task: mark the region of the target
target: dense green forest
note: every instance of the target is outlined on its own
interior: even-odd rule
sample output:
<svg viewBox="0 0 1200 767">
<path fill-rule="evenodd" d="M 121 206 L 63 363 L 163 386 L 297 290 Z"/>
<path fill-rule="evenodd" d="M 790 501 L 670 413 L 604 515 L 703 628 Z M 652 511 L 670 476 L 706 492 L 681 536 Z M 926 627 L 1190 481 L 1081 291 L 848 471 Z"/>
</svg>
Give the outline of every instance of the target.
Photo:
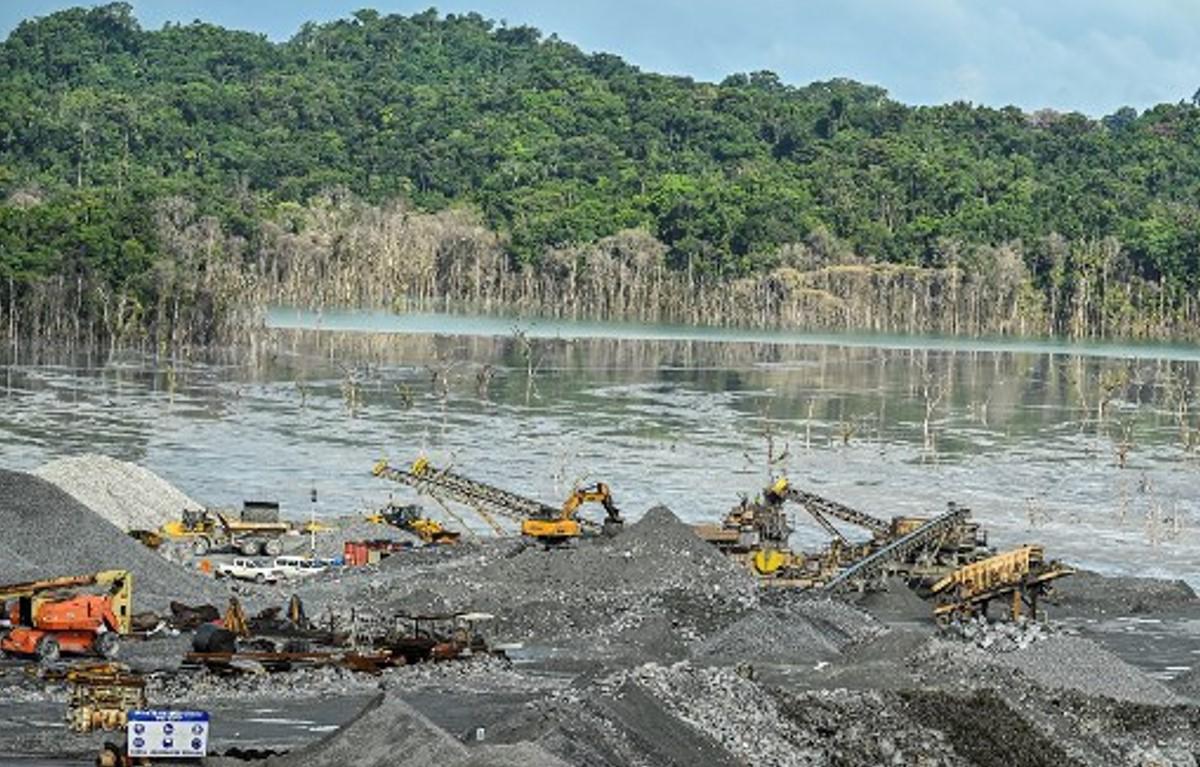
<svg viewBox="0 0 1200 767">
<path fill-rule="evenodd" d="M 477 15 L 382 15 L 368 10 L 329 24 L 307 24 L 285 43 L 200 22 L 144 31 L 124 3 L 25 20 L 0 46 L 0 311 L 11 331 L 204 342 L 254 302 L 395 304 L 398 300 L 451 298 L 567 313 L 720 322 L 959 332 L 1158 337 L 1194 336 L 1200 326 L 1200 106 L 1185 102 L 1103 117 L 960 104 L 916 108 L 895 102 L 881 88 L 838 79 L 794 88 L 768 72 L 734 74 L 718 85 L 643 72 L 610 54 L 590 54 L 535 29 L 495 23 Z"/>
</svg>

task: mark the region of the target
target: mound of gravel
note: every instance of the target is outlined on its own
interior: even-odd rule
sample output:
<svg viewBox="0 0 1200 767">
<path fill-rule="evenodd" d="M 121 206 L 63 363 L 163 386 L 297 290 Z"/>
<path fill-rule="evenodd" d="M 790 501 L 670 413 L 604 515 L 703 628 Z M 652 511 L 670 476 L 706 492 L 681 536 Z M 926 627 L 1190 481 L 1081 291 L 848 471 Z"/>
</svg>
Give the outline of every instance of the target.
<svg viewBox="0 0 1200 767">
<path fill-rule="evenodd" d="M 335 732 L 311 745 L 286 755 L 267 760 L 268 767 L 342 767 L 349 764 L 358 767 L 422 767 L 435 764 L 449 767 L 567 767 L 566 763 L 532 743 L 476 747 L 471 749 L 440 728 L 394 693 L 378 698 L 353 720 Z"/>
<path fill-rule="evenodd" d="M 997 663 L 1017 669 L 1028 678 L 1043 687 L 1075 690 L 1088 695 L 1102 696 L 1121 701 L 1157 705 L 1170 705 L 1180 702 L 1178 697 L 1162 683 L 1130 665 L 1089 639 L 1078 637 L 1057 635 L 1047 637 L 1024 649 L 994 656 Z"/>
<path fill-rule="evenodd" d="M 704 542 L 666 507 L 659 506 L 649 510 L 641 519 L 610 540 L 585 541 L 573 548 L 549 551 L 531 545 L 515 556 L 499 560 L 487 569 L 485 576 L 492 583 L 511 584 L 524 593 L 531 587 L 538 592 L 593 594 L 600 592 L 632 596 L 673 591 L 755 599 L 756 587 L 752 578 L 712 546 Z"/>
<path fill-rule="evenodd" d="M 100 570 L 123 569 L 131 571 L 134 577 L 134 610 L 165 610 L 172 599 L 191 604 L 222 604 L 227 595 L 224 587 L 209 579 L 173 564 L 122 532 L 105 519 L 54 485 L 30 474 L 0 470 L 0 528 L 4 533 L 4 552 L 0 559 L 0 583 L 11 583 L 42 578 L 89 574 Z"/>
<path fill-rule="evenodd" d="M 167 522 L 179 518 L 183 509 L 199 509 L 203 507 L 156 474 L 140 466 L 98 454 L 88 454 L 54 460 L 36 469 L 33 473 L 58 487 L 123 531 L 136 530 L 156 530 Z"/>
<path fill-rule="evenodd" d="M 1130 615 L 1149 614 L 1197 604 L 1199 598 L 1185 581 L 1123 576 L 1107 576 L 1088 571 L 1080 571 L 1069 577 L 1056 581 L 1052 600 L 1054 617 L 1073 616 L 1091 617 L 1105 615 Z"/>
<path fill-rule="evenodd" d="M 882 627 L 869 615 L 846 605 L 828 600 L 803 600 L 788 608 L 762 608 L 750 612 L 735 622 L 698 643 L 691 653 L 697 660 L 729 664 L 747 661 L 775 664 L 808 665 L 835 658 L 849 645 L 868 639 L 883 631 Z"/>
</svg>

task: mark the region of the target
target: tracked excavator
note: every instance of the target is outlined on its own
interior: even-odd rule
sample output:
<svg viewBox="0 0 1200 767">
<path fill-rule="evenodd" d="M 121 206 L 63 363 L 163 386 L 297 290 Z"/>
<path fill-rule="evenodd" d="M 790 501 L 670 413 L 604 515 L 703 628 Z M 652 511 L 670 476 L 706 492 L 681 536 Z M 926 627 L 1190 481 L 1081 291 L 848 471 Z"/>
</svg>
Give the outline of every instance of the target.
<svg viewBox="0 0 1200 767">
<path fill-rule="evenodd" d="M 54 662 L 62 653 L 116 657 L 119 645 L 119 636 L 130 632 L 132 617 L 132 575 L 125 570 L 110 570 L 82 576 L 64 577 L 0 586 L 0 604 L 5 604 L 4 626 L 0 628 L 0 649 L 7 653 L 35 657 L 44 662 Z M 103 593 L 88 593 L 91 587 L 100 587 Z"/>
<path fill-rule="evenodd" d="M 422 456 L 407 469 L 393 467 L 385 459 L 376 463 L 372 471 L 375 476 L 392 480 L 433 496 L 449 498 L 472 507 L 494 526 L 493 515 L 509 519 L 519 524 L 523 535 L 547 544 L 563 543 L 589 532 L 601 531 L 611 535 L 621 530 L 623 520 L 607 485 L 601 483 L 575 490 L 558 508 L 463 476 L 446 469 L 436 469 Z M 600 526 L 578 516 L 579 507 L 590 502 L 599 502 L 606 511 L 606 518 Z"/>
</svg>

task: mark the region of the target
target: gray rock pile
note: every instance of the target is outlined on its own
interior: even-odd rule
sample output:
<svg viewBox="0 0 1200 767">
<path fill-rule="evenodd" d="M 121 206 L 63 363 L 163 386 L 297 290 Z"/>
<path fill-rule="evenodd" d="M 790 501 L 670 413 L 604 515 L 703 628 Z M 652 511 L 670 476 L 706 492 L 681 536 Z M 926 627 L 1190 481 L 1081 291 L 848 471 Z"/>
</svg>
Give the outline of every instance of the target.
<svg viewBox="0 0 1200 767">
<path fill-rule="evenodd" d="M 979 648 L 994 653 L 1004 653 L 1025 649 L 1034 643 L 1051 635 L 1051 629 L 1042 623 L 1024 620 L 999 622 L 989 622 L 983 615 L 976 618 L 952 622 L 941 629 L 944 636 L 956 637 L 973 644 Z"/>
<path fill-rule="evenodd" d="M 804 599 L 786 608 L 759 608 L 701 641 L 692 650 L 693 658 L 712 662 L 752 662 L 782 664 L 813 664 L 839 656 L 845 647 L 871 638 L 883 631 L 883 627 L 869 614 L 842 603 L 829 600 Z"/>
<path fill-rule="evenodd" d="M 168 521 L 179 518 L 183 509 L 198 509 L 203 507 L 153 472 L 140 466 L 97 454 L 88 454 L 54 460 L 36 469 L 33 473 L 58 487 L 123 531 L 136 530 L 156 530 Z"/>
<path fill-rule="evenodd" d="M 0 583 L 10 583 L 42 578 L 90 574 L 99 570 L 124 569 L 132 572 L 134 579 L 134 610 L 165 610 L 172 599 L 191 604 L 223 604 L 227 594 L 224 587 L 210 579 L 169 562 L 133 539 L 59 488 L 31 474 L 0 470 L 0 530 L 4 530 L 4 554 L 0 558 Z"/>
<path fill-rule="evenodd" d="M 1101 696 L 1120 701 L 1157 705 L 1170 705 L 1180 702 L 1178 696 L 1162 683 L 1128 664 L 1089 639 L 1069 636 L 1050 636 L 1025 650 L 996 656 L 997 662 L 1018 670 L 1033 682 L 1048 688 L 1075 690 L 1088 695 Z"/>
<path fill-rule="evenodd" d="M 341 767 L 348 765 L 359 767 L 424 767 L 435 764 L 446 767 L 567 767 L 567 763 L 531 742 L 502 745 L 486 745 L 470 748 L 436 725 L 394 693 L 382 696 L 351 722 L 330 735 L 307 747 L 281 757 L 273 757 L 266 762 L 267 767 Z"/>
</svg>

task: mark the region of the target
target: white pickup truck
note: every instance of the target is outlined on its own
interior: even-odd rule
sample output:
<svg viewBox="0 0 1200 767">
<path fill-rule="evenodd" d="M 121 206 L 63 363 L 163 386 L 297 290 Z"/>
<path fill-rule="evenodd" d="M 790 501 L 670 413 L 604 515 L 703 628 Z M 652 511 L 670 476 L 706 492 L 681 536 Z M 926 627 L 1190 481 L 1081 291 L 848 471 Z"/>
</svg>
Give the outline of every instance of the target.
<svg viewBox="0 0 1200 767">
<path fill-rule="evenodd" d="M 286 575 L 272 563 L 264 563 L 246 558 L 237 558 L 229 562 L 223 562 L 216 565 L 214 573 L 217 578 L 229 577 L 242 580 L 254 581 L 258 583 L 275 583 Z"/>
<path fill-rule="evenodd" d="M 274 558 L 273 568 L 281 573 L 285 578 L 302 578 L 325 571 L 329 567 L 325 561 L 296 556 L 283 556 Z"/>
</svg>

